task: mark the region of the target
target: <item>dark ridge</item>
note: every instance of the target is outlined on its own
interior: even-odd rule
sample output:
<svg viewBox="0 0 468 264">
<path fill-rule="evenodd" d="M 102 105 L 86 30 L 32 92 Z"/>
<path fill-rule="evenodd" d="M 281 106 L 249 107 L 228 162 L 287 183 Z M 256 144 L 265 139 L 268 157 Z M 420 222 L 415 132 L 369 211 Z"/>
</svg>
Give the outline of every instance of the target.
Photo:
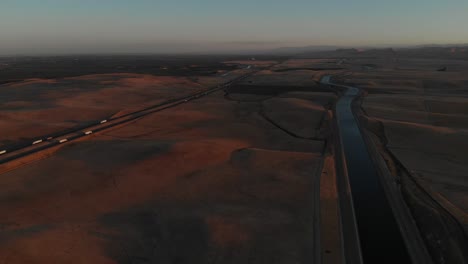
<svg viewBox="0 0 468 264">
<path fill-rule="evenodd" d="M 285 72 L 292 71 L 303 70 L 320 71 L 327 71 L 340 70 L 344 70 L 345 68 L 340 67 L 330 68 L 332 67 L 325 68 L 327 67 L 321 68 L 315 68 L 306 67 L 302 68 L 292 68 L 284 69 L 272 70 L 275 72 Z"/>
<path fill-rule="evenodd" d="M 229 88 L 229 93 L 249 94 L 260 95 L 278 95 L 282 93 L 290 92 L 295 91 L 311 91 L 311 87 L 307 86 L 283 86 L 261 85 L 255 85 L 239 84 L 241 85 L 236 85 Z M 318 87 L 314 87 L 314 92 L 328 92 L 331 90 L 324 88 Z"/>
</svg>

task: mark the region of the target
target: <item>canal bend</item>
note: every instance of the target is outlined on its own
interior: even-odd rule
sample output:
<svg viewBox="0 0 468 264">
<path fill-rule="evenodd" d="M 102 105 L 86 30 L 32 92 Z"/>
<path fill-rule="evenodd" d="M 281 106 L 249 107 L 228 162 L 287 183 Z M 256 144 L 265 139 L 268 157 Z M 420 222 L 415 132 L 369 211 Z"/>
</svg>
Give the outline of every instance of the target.
<svg viewBox="0 0 468 264">
<path fill-rule="evenodd" d="M 365 264 L 370 263 L 411 263 L 411 259 L 408 252 L 398 224 L 386 195 L 375 165 L 370 155 L 357 121 L 352 110 L 353 101 L 359 96 L 360 92 L 358 88 L 347 86 L 337 85 L 330 82 L 330 76 L 326 76 L 320 81 L 324 84 L 336 86 L 346 89 L 343 95 L 338 101 L 336 107 L 336 118 L 338 125 L 345 170 L 347 174 L 352 200 L 352 205 L 354 210 L 354 214 L 360 245 L 362 260 Z"/>
</svg>

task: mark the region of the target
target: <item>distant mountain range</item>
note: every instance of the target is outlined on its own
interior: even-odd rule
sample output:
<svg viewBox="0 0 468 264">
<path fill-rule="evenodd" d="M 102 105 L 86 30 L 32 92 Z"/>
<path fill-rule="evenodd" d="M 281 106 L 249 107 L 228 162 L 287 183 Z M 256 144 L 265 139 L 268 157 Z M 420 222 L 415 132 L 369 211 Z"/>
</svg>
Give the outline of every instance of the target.
<svg viewBox="0 0 468 264">
<path fill-rule="evenodd" d="M 284 47 L 278 48 L 268 51 L 268 52 L 276 54 L 281 54 L 288 55 L 301 53 L 310 52 L 331 51 L 332 51 L 343 48 L 343 47 L 327 45 L 318 45 L 320 46 L 313 45 L 309 45 L 311 46 L 297 47 Z"/>
<path fill-rule="evenodd" d="M 397 50 L 408 49 L 423 49 L 440 48 L 438 49 L 461 47 L 468 47 L 468 43 L 466 44 L 437 44 L 415 45 L 399 45 L 373 46 L 344 46 L 322 45 L 314 45 L 299 47 L 283 47 L 270 50 L 265 53 L 284 55 L 290 55 L 312 53 L 318 52 L 335 51 L 348 51 L 368 50 L 388 50 L 393 49 Z"/>
</svg>

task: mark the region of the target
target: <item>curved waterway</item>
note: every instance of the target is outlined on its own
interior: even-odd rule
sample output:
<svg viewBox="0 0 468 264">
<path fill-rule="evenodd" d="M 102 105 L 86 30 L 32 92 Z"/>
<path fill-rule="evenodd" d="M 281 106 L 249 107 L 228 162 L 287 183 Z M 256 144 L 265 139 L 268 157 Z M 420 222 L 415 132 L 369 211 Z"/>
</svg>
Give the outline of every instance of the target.
<svg viewBox="0 0 468 264">
<path fill-rule="evenodd" d="M 362 259 L 365 264 L 378 263 L 412 263 L 409 255 L 401 232 L 383 188 L 381 181 L 357 122 L 358 122 L 352 111 L 352 103 L 358 97 L 360 90 L 354 87 L 337 85 L 330 83 L 330 76 L 327 76 L 322 79 L 322 83 L 336 86 L 346 88 L 346 91 L 336 104 L 336 115 L 347 174 L 351 192 L 352 201 L 358 232 L 361 250 Z"/>
</svg>

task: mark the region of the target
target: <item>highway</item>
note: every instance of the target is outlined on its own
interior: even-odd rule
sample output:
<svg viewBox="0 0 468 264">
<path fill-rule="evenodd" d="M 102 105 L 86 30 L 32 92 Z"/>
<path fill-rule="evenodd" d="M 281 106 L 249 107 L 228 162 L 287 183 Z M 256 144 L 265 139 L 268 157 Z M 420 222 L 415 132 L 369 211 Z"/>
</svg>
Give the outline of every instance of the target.
<svg viewBox="0 0 468 264">
<path fill-rule="evenodd" d="M 338 180 L 340 211 L 346 263 L 356 264 L 369 263 L 432 263 L 424 257 L 419 257 L 425 253 L 414 253 L 419 245 L 413 246 L 408 240 L 412 238 L 400 230 L 409 230 L 401 225 L 401 215 L 389 199 L 385 185 L 380 179 L 377 168 L 374 164 L 352 108 L 354 100 L 360 96 L 360 88 L 331 83 L 331 76 L 324 76 L 321 80 L 322 85 L 333 86 L 344 91 L 335 108 L 335 114 L 339 135 L 339 148 L 338 155 L 341 162 L 337 162 L 337 167 L 341 166 L 341 180 Z M 180 105 L 229 87 L 233 84 L 243 80 L 259 70 L 252 70 L 247 73 L 225 83 L 209 89 L 168 101 L 114 118 L 103 119 L 93 124 L 71 131 L 61 132 L 52 137 L 48 136 L 43 138 L 35 139 L 25 146 L 10 150 L 0 150 L 0 164 L 8 162 L 46 149 L 73 141 L 116 126 L 127 123 L 144 116 Z M 418 229 L 410 224 L 405 224 L 413 229 Z M 412 222 L 407 219 L 402 222 Z"/>
<path fill-rule="evenodd" d="M 41 138 L 37 138 L 33 140 L 28 144 L 22 144 L 0 150 L 0 164 L 8 162 L 40 151 L 84 137 L 92 135 L 94 133 L 120 125 L 152 113 L 157 112 L 183 104 L 210 94 L 219 90 L 226 89 L 233 84 L 243 80 L 259 70 L 251 70 L 251 71 L 243 75 L 233 79 L 225 83 L 209 89 L 189 95 L 174 99 L 168 100 L 164 102 L 120 116 L 114 118 L 104 119 L 88 125 L 55 133 L 54 135 L 48 135 Z"/>
<path fill-rule="evenodd" d="M 356 116 L 353 110 L 353 102 L 359 97 L 361 92 L 359 88 L 331 83 L 331 76 L 325 76 L 320 80 L 323 85 L 333 86 L 344 92 L 335 106 L 335 114 L 338 130 L 337 164 L 341 175 L 338 181 L 339 199 L 342 222 L 342 231 L 347 263 L 431 263 L 424 245 L 415 243 L 420 240 L 419 233 L 410 215 L 402 210 L 403 198 L 395 200 L 392 196 L 400 195 L 396 189 L 389 186 L 382 179 L 370 153 Z M 390 189 L 393 193 L 389 194 Z"/>
</svg>

